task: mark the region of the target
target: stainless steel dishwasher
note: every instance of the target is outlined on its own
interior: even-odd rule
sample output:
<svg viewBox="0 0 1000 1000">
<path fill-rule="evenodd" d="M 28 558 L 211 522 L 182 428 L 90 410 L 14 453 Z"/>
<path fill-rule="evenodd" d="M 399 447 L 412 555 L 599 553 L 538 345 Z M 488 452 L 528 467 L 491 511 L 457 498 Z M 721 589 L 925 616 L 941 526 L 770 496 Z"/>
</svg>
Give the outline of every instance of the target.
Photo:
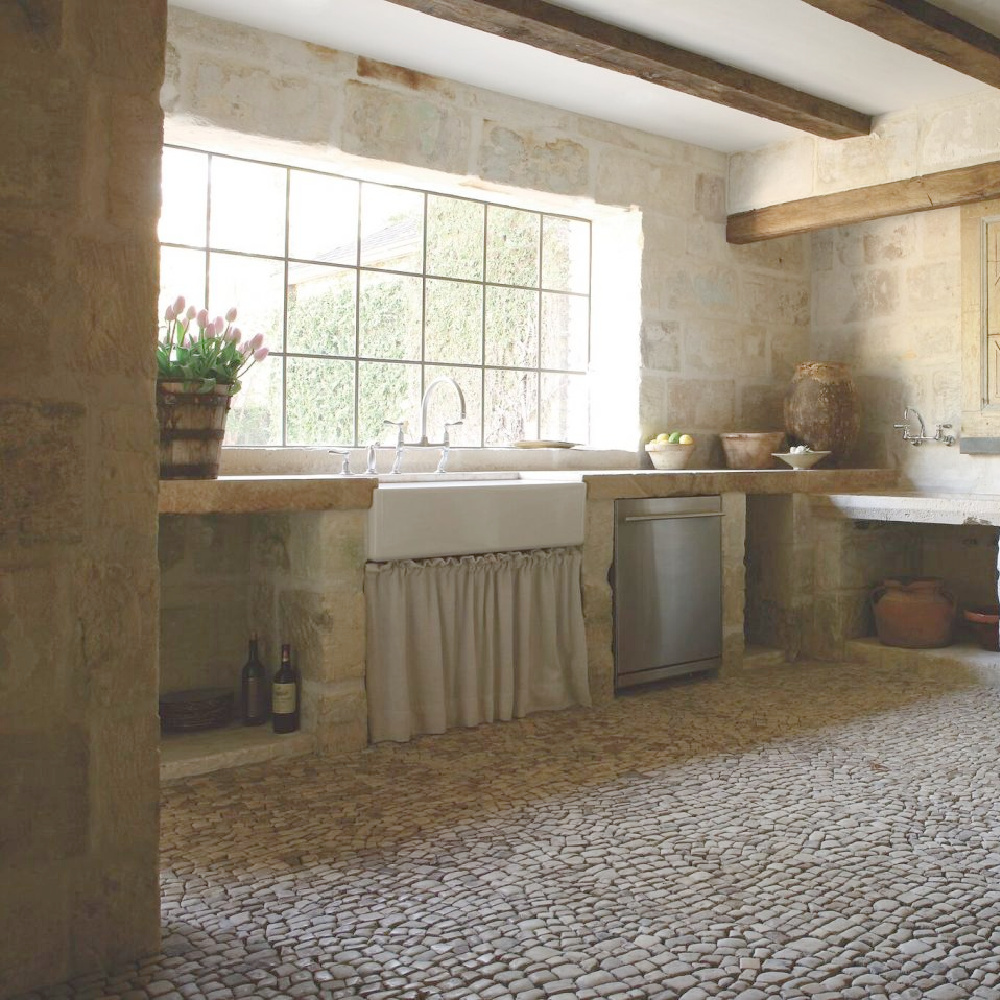
<svg viewBox="0 0 1000 1000">
<path fill-rule="evenodd" d="M 658 499 L 616 500 L 614 559 L 611 577 L 614 594 L 614 634 L 616 690 L 676 675 L 710 669 L 721 666 L 722 638 L 721 589 L 721 500 L 719 496 Z"/>
</svg>

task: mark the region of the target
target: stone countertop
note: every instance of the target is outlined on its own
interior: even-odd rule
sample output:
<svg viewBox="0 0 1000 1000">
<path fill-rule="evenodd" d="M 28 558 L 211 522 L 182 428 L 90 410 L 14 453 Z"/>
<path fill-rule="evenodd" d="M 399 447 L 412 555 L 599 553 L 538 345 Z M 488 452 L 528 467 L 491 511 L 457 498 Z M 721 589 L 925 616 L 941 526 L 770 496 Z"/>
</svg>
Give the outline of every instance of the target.
<svg viewBox="0 0 1000 1000">
<path fill-rule="evenodd" d="M 588 489 L 588 500 L 718 494 L 724 493 L 769 494 L 809 493 L 829 495 L 847 490 L 868 491 L 893 488 L 899 477 L 893 470 L 795 470 L 713 470 L 666 472 L 647 470 L 529 473 L 527 478 L 582 478 Z M 286 475 L 278 476 L 236 476 L 207 480 L 161 480 L 158 506 L 161 514 L 238 514 L 289 511 L 370 509 L 378 480 L 371 476 L 309 475 Z"/>
<path fill-rule="evenodd" d="M 159 513 L 164 514 L 236 514 L 293 511 L 366 509 L 372 506 L 372 496 L 378 481 L 372 476 L 308 475 L 287 475 L 283 476 L 244 476 L 222 477 L 212 480 L 161 480 L 159 495 Z"/>
<path fill-rule="evenodd" d="M 995 495 L 910 491 L 875 491 L 854 493 L 833 493 L 812 497 L 811 504 L 814 512 L 822 516 L 839 517 L 860 520 L 967 525 L 985 525 L 1000 526 L 1000 496 Z"/>
<path fill-rule="evenodd" d="M 632 498 L 722 494 L 731 492 L 751 495 L 800 493 L 827 494 L 848 489 L 860 491 L 890 489 L 898 482 L 898 473 L 893 470 L 870 469 L 814 470 L 800 471 L 785 469 L 781 470 L 687 470 L 675 472 L 645 471 L 583 472 L 583 478 L 588 487 L 588 500 L 606 500 Z"/>
</svg>

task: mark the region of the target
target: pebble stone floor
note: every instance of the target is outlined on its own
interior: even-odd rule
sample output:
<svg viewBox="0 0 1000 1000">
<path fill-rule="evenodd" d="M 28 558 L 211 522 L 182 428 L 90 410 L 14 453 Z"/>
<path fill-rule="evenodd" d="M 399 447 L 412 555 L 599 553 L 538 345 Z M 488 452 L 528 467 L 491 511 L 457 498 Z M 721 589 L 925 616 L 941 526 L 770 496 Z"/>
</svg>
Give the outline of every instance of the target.
<svg viewBox="0 0 1000 1000">
<path fill-rule="evenodd" d="M 349 757 L 253 766 L 169 785 L 164 790 L 162 853 L 163 952 L 128 968 L 29 995 L 79 1000 L 274 997 L 389 1000 L 529 1000 L 763 998 L 1000 998 L 1000 692 L 944 673 L 892 673 L 841 665 L 798 664 L 755 670 L 726 680 L 700 679 L 631 695 L 597 711 L 574 710 L 373 748 Z"/>
</svg>

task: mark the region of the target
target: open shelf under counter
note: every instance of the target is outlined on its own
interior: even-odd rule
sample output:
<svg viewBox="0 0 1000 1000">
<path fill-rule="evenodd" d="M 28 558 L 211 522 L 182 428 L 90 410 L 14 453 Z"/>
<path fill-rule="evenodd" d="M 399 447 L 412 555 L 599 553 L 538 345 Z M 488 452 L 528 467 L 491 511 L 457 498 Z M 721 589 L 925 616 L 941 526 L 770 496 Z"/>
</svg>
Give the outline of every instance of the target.
<svg viewBox="0 0 1000 1000">
<path fill-rule="evenodd" d="M 927 675 L 952 675 L 955 679 L 992 686 L 1000 686 L 1000 652 L 986 650 L 971 642 L 959 642 L 947 647 L 933 648 L 905 648 L 884 645 L 875 637 L 847 640 L 844 647 L 845 658 L 851 661 L 885 669 L 914 670 Z"/>
<path fill-rule="evenodd" d="M 251 727 L 235 724 L 223 728 L 198 732 L 162 734 L 160 745 L 160 780 L 165 782 L 244 765 L 308 755 L 313 752 L 315 742 L 312 734 L 300 731 L 287 734 L 275 734 L 269 724 Z"/>
</svg>

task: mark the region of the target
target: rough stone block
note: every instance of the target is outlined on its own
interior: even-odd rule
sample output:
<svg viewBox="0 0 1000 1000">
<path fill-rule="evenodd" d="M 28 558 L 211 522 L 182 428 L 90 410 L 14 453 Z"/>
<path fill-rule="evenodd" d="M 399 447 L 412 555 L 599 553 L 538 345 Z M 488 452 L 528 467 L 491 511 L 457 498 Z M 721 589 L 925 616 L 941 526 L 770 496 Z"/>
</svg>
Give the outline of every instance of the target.
<svg viewBox="0 0 1000 1000">
<path fill-rule="evenodd" d="M 808 280 L 788 280 L 752 275 L 746 275 L 742 282 L 743 302 L 747 317 L 753 322 L 807 328 L 810 321 L 810 288 Z"/>
<path fill-rule="evenodd" d="M 668 378 L 666 388 L 666 403 L 671 425 L 713 429 L 733 426 L 735 406 L 735 382 L 731 379 Z"/>
<path fill-rule="evenodd" d="M 129 16 L 122 16 L 120 0 L 87 0 L 85 14 L 74 19 L 74 26 L 93 70 L 102 76 L 124 81 L 152 93 L 158 89 L 163 79 L 163 55 L 166 32 L 167 0 L 135 0 Z"/>
<path fill-rule="evenodd" d="M 728 249 L 732 262 L 751 267 L 807 275 L 807 248 L 809 244 L 807 236 L 791 236 L 780 239 L 776 239 L 743 245 L 730 245 Z"/>
<path fill-rule="evenodd" d="M 786 387 L 770 383 L 745 383 L 739 387 L 739 425 L 757 430 L 778 429 L 784 428 L 783 401 Z"/>
<path fill-rule="evenodd" d="M 483 125 L 483 135 L 479 155 L 479 173 L 486 180 L 560 194 L 580 195 L 589 193 L 590 181 L 590 153 L 586 147 L 561 134 L 542 129 L 517 129 L 496 121 L 486 121 Z"/>
<path fill-rule="evenodd" d="M 348 586 L 361 587 L 365 557 L 364 539 L 367 513 L 363 511 L 301 512 L 288 520 L 288 571 L 296 577 L 302 577 L 339 587 Z"/>
<path fill-rule="evenodd" d="M 984 89 L 971 96 L 969 100 L 945 105 L 939 113 L 932 116 L 923 129 L 918 173 L 926 173 L 994 160 L 997 154 L 995 138 L 1000 131 L 1000 97 L 995 90 Z"/>
<path fill-rule="evenodd" d="M 729 159 L 727 193 L 727 209 L 729 213 L 736 213 L 809 196 L 812 192 L 815 158 L 815 143 L 812 138 L 804 136 L 786 143 L 766 146 L 756 150 L 732 154 Z"/>
<path fill-rule="evenodd" d="M 641 360 L 644 368 L 669 372 L 679 372 L 681 367 L 681 323 L 677 320 L 649 320 L 644 321 L 641 332 Z"/>
<path fill-rule="evenodd" d="M 367 718 L 367 706 L 364 688 L 359 684 L 338 686 L 306 682 L 303 691 L 303 728 L 315 734 L 317 750 L 322 753 L 332 754 L 361 750 L 368 743 Z"/>
<path fill-rule="evenodd" d="M 0 466 L 3 470 L 3 504 L 0 508 L 0 546 L 29 546 L 44 543 L 77 543 L 81 541 L 83 528 L 84 443 L 84 407 L 76 404 L 0 398 Z"/>
<path fill-rule="evenodd" d="M 305 681 L 337 682 L 363 676 L 365 659 L 365 601 L 361 591 L 328 589 L 320 593 L 301 589 L 282 590 L 279 595 L 279 625 L 282 641 L 292 643 L 294 660 Z"/>
<path fill-rule="evenodd" d="M 469 170 L 471 124 L 468 115 L 424 96 L 413 96 L 372 85 L 349 81 L 344 88 L 344 110 L 341 139 L 341 145 L 345 152 L 358 154 L 367 158 L 440 170 L 455 174 L 467 174 Z"/>
<path fill-rule="evenodd" d="M 359 79 L 370 81 L 377 84 L 391 84 L 414 92 L 431 94 L 453 101 L 456 96 L 455 84 L 451 81 L 442 78 L 362 56 L 358 56 L 356 73 Z"/>
<path fill-rule="evenodd" d="M 815 193 L 819 194 L 878 184 L 917 174 L 918 149 L 920 138 L 920 122 L 911 115 L 886 116 L 877 123 L 871 135 L 837 142 L 815 142 L 816 154 L 816 178 Z"/>
<path fill-rule="evenodd" d="M 76 865 L 69 862 L 28 864 L 4 863 L 0 869 L 0 878 L 4 891 L 4 904 L 0 909 L 0 997 L 18 996 L 45 983 L 65 980 L 76 970 L 72 962 L 72 896 Z"/>
<path fill-rule="evenodd" d="M 695 179 L 695 211 L 707 221 L 718 223 L 724 223 L 726 219 L 725 190 L 725 178 L 718 174 L 698 173 Z"/>
<path fill-rule="evenodd" d="M 958 257 L 947 260 L 923 264 L 907 269 L 906 276 L 907 298 L 912 309 L 917 312 L 922 312 L 941 309 L 955 311 L 954 306 L 961 301 L 961 263 Z"/>
<path fill-rule="evenodd" d="M 595 180 L 595 199 L 598 203 L 624 206 L 637 205 L 647 209 L 653 209 L 681 218 L 690 216 L 694 197 L 694 174 L 687 165 L 670 164 L 634 151 L 611 147 L 606 147 L 600 151 Z"/>
<path fill-rule="evenodd" d="M 916 216 L 911 215 L 900 218 L 880 220 L 863 227 L 861 234 L 865 263 L 872 265 L 890 264 L 896 261 L 904 261 L 913 256 L 916 248 Z"/>
<path fill-rule="evenodd" d="M 4 135 L 17 137 L 16 142 L 8 142 L 0 167 L 0 206 L 41 209 L 48 213 L 72 212 L 77 206 L 77 174 L 84 157 L 85 129 L 85 89 L 68 74 L 53 73 L 53 64 L 47 60 L 39 63 L 39 73 L 30 73 L 4 59 L 4 67 L 0 69 L 0 92 L 5 95 L 0 107 L 0 130 Z"/>
<path fill-rule="evenodd" d="M 110 132 L 111 154 L 109 160 L 107 180 L 107 199 L 111 221 L 121 229 L 130 229 L 155 238 L 155 229 L 161 206 L 161 153 L 163 141 L 162 112 L 154 94 L 146 97 L 127 94 L 112 94 L 110 98 Z"/>
<path fill-rule="evenodd" d="M 303 74 L 277 70 L 273 72 L 253 62 L 244 63 L 221 57 L 218 52 L 204 53 L 192 49 L 179 78 L 183 89 L 173 108 L 217 126 L 245 134 L 278 138 L 296 142 L 322 144 L 329 143 L 331 127 L 338 110 L 338 94 L 336 89 Z"/>
<path fill-rule="evenodd" d="M 766 349 L 767 333 L 763 327 L 739 325 L 730 319 L 699 318 L 690 320 L 686 325 L 684 358 L 688 372 L 713 375 L 738 373 L 742 377 L 758 377 L 767 375 L 769 366 Z"/>
<path fill-rule="evenodd" d="M 81 313 L 76 326 L 83 348 L 75 359 L 83 371 L 152 379 L 155 373 L 156 304 L 159 250 L 149 231 L 148 238 L 127 238 L 111 241 L 79 236 L 68 241 L 67 277 L 80 291 Z"/>
<path fill-rule="evenodd" d="M 90 815 L 89 749 L 87 735 L 81 726 L 69 724 L 63 717 L 50 720 L 51 728 L 20 731 L 12 726 L 6 727 L 0 737 L 4 766 L 0 773 L 0 800 L 4 803 L 3 822 L 0 826 L 0 856 L 5 866 L 47 863 L 80 857 L 87 852 Z"/>
</svg>

